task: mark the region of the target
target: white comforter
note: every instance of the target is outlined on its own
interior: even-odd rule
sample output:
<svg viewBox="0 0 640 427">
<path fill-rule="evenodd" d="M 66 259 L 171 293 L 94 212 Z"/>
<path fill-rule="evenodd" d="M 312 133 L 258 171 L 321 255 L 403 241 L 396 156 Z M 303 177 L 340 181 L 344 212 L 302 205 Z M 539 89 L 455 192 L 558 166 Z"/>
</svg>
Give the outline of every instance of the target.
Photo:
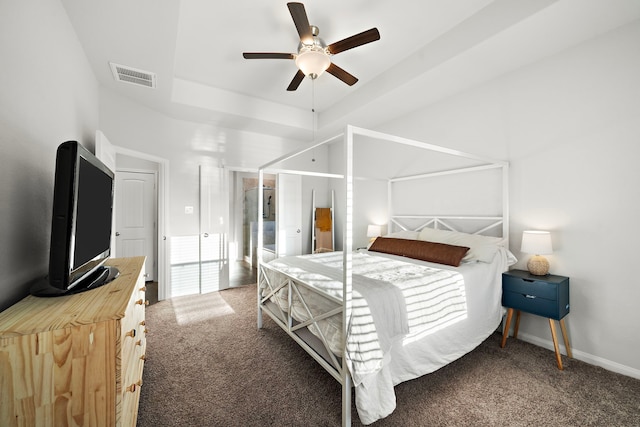
<svg viewBox="0 0 640 427">
<path fill-rule="evenodd" d="M 415 272 L 439 271 L 433 277 L 447 277 L 460 294 L 451 300 L 450 311 L 440 322 L 432 316 L 431 322 L 422 322 L 423 308 L 420 301 L 424 299 L 425 294 L 416 287 L 408 285 L 400 292 L 410 304 L 406 308 L 408 333 L 395 334 L 399 326 L 396 318 L 388 323 L 392 325 L 391 332 L 376 330 L 376 334 L 386 335 L 375 347 L 380 353 L 363 365 L 364 369 L 359 371 L 357 359 L 351 355 L 352 348 L 348 342 L 347 356 L 354 363 L 349 367 L 356 387 L 356 405 L 362 424 L 369 424 L 390 414 L 396 407 L 394 385 L 434 371 L 474 349 L 498 327 L 502 315 L 500 278 L 510 262 L 508 251 L 500 248 L 492 263 L 474 262 L 456 268 L 377 253 L 373 256 L 366 254 L 354 254 L 353 299 L 353 315 L 361 304 L 355 300 L 367 301 L 357 290 L 361 287 L 360 276 L 373 275 L 374 288 L 407 274 L 418 281 Z M 272 261 L 273 265 L 308 283 L 315 281 L 329 294 L 342 298 L 342 253 L 335 252 L 323 254 L 325 265 L 316 266 L 307 256 L 291 258 L 303 259 L 308 270 L 295 265 L 295 260 L 282 258 Z M 319 325 L 323 333 L 330 343 L 332 351 L 340 354 L 341 319 L 339 315 Z M 379 317 L 372 313 L 369 324 L 378 329 L 379 319 L 386 315 L 397 316 L 398 310 L 394 303 L 382 305 L 393 309 Z M 300 321 L 308 316 L 293 294 L 292 316 Z M 312 310 L 335 306 L 335 302 L 320 298 Z M 389 267 L 396 262 L 412 265 L 404 272 Z M 287 294 L 282 291 L 276 299 L 282 308 L 286 307 Z M 389 296 L 395 294 L 386 290 L 385 301 L 390 301 Z M 347 341 L 355 337 L 351 328 Z"/>
<path fill-rule="evenodd" d="M 352 265 L 352 315 L 347 337 L 346 357 L 353 382 L 357 387 L 367 376 L 378 373 L 383 366 L 384 356 L 394 343 L 407 334 L 427 333 L 466 318 L 466 302 L 463 275 L 455 272 L 364 253 L 354 253 Z M 326 293 L 342 299 L 342 252 L 280 258 L 269 263 L 280 270 Z M 340 357 L 342 353 L 342 317 L 340 313 L 308 327 L 317 336 L 323 334 L 331 350 Z M 337 305 L 324 298 L 319 298 L 313 292 L 300 288 L 301 295 L 314 316 L 328 311 Z M 299 321 L 304 321 L 311 317 L 295 293 L 292 297 L 292 316 Z M 278 294 L 277 301 L 283 310 L 287 309 L 287 291 L 284 287 Z"/>
</svg>

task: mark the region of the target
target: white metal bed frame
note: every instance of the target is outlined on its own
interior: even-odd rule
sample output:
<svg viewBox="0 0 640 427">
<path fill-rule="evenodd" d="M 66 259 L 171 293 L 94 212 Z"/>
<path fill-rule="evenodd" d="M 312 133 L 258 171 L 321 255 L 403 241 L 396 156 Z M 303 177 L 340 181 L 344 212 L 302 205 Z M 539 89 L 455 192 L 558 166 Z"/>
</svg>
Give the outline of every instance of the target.
<svg viewBox="0 0 640 427">
<path fill-rule="evenodd" d="M 259 189 L 263 184 L 264 171 L 271 173 L 285 173 L 343 179 L 345 194 L 344 214 L 342 218 L 343 240 L 343 286 L 342 299 L 322 294 L 335 302 L 340 306 L 327 312 L 314 315 L 309 308 L 299 290 L 300 286 L 317 293 L 317 289 L 302 281 L 280 272 L 282 278 L 275 282 L 267 274 L 269 270 L 277 270 L 262 261 L 263 231 L 262 211 L 258 215 L 258 278 L 257 325 L 259 329 L 263 327 L 263 313 L 265 313 L 290 336 L 342 385 L 342 426 L 351 426 L 351 394 L 352 382 L 345 357 L 347 332 L 352 307 L 353 198 L 354 165 L 353 146 L 355 134 L 368 137 L 478 161 L 482 165 L 394 178 L 388 181 L 388 203 L 391 208 L 392 185 L 396 182 L 492 169 L 502 169 L 502 216 L 446 216 L 396 215 L 389 210 L 390 232 L 392 227 L 404 230 L 409 228 L 402 222 L 412 219 L 425 219 L 420 225 L 410 229 L 417 230 L 427 227 L 456 230 L 451 221 L 465 220 L 486 221 L 490 223 L 472 233 L 481 234 L 488 230 L 501 227 L 505 245 L 508 249 L 509 217 L 508 162 L 486 158 L 431 144 L 348 125 L 343 133 L 272 161 L 259 168 Z M 277 169 L 273 166 L 329 143 L 341 137 L 344 141 L 344 174 L 336 174 Z M 342 335 L 341 358 L 334 355 L 330 349 L 326 339 L 321 332 L 319 339 L 310 333 L 305 327 L 336 314 L 342 314 Z M 295 292 L 309 317 L 307 321 L 301 323 L 294 321 L 290 310 L 284 311 L 276 304 L 270 302 L 270 298 L 283 287 L 288 287 L 288 307 L 291 307 L 292 297 Z M 268 290 L 265 296 L 261 296 L 261 288 L 264 284 Z M 258 207 L 262 210 L 262 195 L 259 191 Z"/>
</svg>

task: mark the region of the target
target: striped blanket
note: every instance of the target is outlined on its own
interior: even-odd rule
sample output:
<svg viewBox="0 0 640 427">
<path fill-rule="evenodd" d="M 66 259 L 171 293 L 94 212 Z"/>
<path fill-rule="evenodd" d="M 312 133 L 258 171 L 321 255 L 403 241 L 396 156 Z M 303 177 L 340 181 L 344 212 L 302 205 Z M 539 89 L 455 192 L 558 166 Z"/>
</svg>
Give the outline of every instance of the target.
<svg viewBox="0 0 640 427">
<path fill-rule="evenodd" d="M 408 334 L 420 333 L 426 334 L 465 318 L 467 314 L 464 280 L 460 273 L 430 267 L 365 253 L 354 253 L 352 265 L 352 313 L 347 336 L 346 355 L 353 381 L 356 386 L 367 376 L 376 373 L 382 368 L 384 356 L 394 341 Z M 318 289 L 320 293 L 300 288 L 303 304 L 296 294 L 292 295 L 291 315 L 301 323 L 309 318 L 305 304 L 315 316 L 336 307 L 336 303 L 322 296 L 322 292 L 342 299 L 342 252 L 332 252 L 319 254 L 279 258 L 270 263 L 273 267 Z M 320 331 L 328 341 L 332 352 L 342 355 L 342 315 L 335 315 L 309 326 L 310 331 L 318 336 Z M 287 309 L 287 292 L 285 286 L 274 299 L 283 309 Z"/>
</svg>

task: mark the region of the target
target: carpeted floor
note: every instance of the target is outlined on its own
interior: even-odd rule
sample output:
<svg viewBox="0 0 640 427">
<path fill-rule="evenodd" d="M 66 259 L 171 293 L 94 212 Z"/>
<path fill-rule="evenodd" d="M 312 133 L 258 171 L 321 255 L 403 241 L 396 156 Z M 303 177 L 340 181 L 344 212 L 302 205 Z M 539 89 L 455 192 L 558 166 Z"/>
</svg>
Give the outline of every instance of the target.
<svg viewBox="0 0 640 427">
<path fill-rule="evenodd" d="M 262 331 L 256 328 L 256 288 L 252 285 L 200 296 L 181 297 L 147 306 L 147 360 L 145 364 L 137 426 L 339 426 L 341 422 L 341 389 L 336 381 L 268 318 Z M 640 426 L 640 381 L 574 360 L 563 358 L 565 371 L 558 371 L 552 351 L 510 338 L 504 350 L 499 347 L 500 335 L 494 334 L 469 354 L 434 373 L 396 386 L 397 408 L 388 418 L 375 422 L 374 426 Z M 353 425 L 360 425 L 354 406 Z"/>
</svg>

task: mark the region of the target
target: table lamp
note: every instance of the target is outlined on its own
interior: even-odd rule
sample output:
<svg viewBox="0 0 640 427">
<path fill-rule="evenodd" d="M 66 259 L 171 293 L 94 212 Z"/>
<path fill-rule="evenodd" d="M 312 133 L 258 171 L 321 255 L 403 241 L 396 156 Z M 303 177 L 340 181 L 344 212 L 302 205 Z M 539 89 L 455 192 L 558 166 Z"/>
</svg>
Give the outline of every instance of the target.
<svg viewBox="0 0 640 427">
<path fill-rule="evenodd" d="M 524 231 L 522 239 L 521 252 L 531 254 L 535 254 L 529 260 L 527 264 L 528 271 L 532 274 L 542 276 L 547 275 L 549 271 L 549 263 L 543 255 L 550 254 L 552 253 L 552 248 L 550 232 L 544 231 Z"/>
<path fill-rule="evenodd" d="M 367 230 L 367 237 L 371 238 L 370 239 L 370 242 L 372 242 L 378 237 L 382 235 L 382 227 L 383 226 L 379 225 L 369 224 Z"/>
</svg>

